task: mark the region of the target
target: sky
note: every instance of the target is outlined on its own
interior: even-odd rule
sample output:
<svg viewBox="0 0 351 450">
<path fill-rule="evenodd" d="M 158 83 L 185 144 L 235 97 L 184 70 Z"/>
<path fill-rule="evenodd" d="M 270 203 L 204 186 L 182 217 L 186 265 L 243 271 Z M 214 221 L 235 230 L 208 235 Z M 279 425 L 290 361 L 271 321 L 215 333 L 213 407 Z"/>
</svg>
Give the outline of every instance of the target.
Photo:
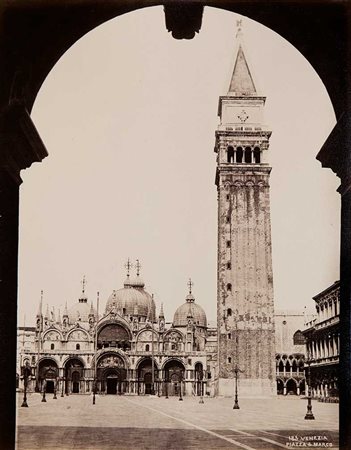
<svg viewBox="0 0 351 450">
<path fill-rule="evenodd" d="M 23 181 L 20 195 L 19 303 L 18 316 L 20 325 L 34 325 L 42 289 L 44 293 L 44 303 L 61 310 L 77 301 L 80 294 L 83 275 L 87 278 L 86 292 L 90 301 L 96 302 L 96 291 L 100 292 L 100 313 L 113 289 L 122 288 L 126 272 L 124 266 L 128 257 L 141 262 L 141 273 L 148 291 L 154 294 L 158 309 L 162 301 L 167 321 L 171 321 L 176 308 L 185 301 L 189 276 L 194 281 L 193 294 L 211 321 L 216 319 L 217 203 L 215 180 L 216 155 L 214 150 L 218 97 L 227 93 L 236 55 L 236 14 L 205 7 L 201 32 L 192 40 L 174 40 L 166 30 L 162 7 L 151 7 L 118 17 L 91 31 L 72 46 L 52 69 L 38 94 L 32 113 L 32 118 L 49 152 L 49 157 L 21 173 Z M 329 169 L 322 169 L 315 157 L 335 123 L 335 115 L 325 87 L 308 61 L 290 44 L 275 32 L 243 16 L 243 39 L 249 65 L 261 94 L 266 96 L 265 121 L 272 131 L 269 153 L 271 167 L 271 207 L 275 309 L 304 310 L 314 308 L 312 297 L 338 279 L 339 239 L 339 208 L 338 179 Z"/>
</svg>

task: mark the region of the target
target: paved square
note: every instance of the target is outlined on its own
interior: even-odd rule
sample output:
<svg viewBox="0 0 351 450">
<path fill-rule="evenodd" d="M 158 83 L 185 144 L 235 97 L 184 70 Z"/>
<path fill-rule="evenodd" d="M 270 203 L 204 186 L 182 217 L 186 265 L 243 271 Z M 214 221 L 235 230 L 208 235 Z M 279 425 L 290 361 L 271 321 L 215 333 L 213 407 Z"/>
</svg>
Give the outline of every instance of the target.
<svg viewBox="0 0 351 450">
<path fill-rule="evenodd" d="M 168 399 L 164 397 L 108 396 L 96 396 L 96 405 L 92 405 L 92 397 L 88 395 L 70 395 L 53 400 L 52 394 L 47 395 L 47 403 L 42 403 L 40 394 L 28 394 L 28 408 L 21 408 L 22 395 L 18 395 L 17 450 L 47 450 L 94 449 L 98 450 L 135 449 L 244 449 L 248 450 L 290 448 L 338 448 L 338 405 L 313 401 L 314 422 L 304 420 L 307 401 L 296 397 L 279 397 L 272 399 L 239 399 L 240 410 L 233 410 L 233 400 L 228 398 L 205 398 L 205 404 L 199 404 L 199 398 L 185 397 L 183 403 L 174 397 Z"/>
</svg>

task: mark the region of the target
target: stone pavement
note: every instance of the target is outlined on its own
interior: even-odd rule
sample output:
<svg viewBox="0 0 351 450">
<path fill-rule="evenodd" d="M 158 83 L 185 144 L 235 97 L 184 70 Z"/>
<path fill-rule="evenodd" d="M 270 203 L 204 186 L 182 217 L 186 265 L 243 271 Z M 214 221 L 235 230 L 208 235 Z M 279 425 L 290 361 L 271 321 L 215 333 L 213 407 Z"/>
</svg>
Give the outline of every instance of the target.
<svg viewBox="0 0 351 450">
<path fill-rule="evenodd" d="M 153 449 L 161 450 L 168 449 L 244 449 L 248 450 L 290 448 L 325 448 L 338 449 L 338 405 L 313 401 L 313 411 L 316 421 L 304 421 L 307 401 L 296 397 L 279 397 L 272 399 L 239 399 L 240 410 L 233 410 L 233 400 L 228 398 L 205 398 L 205 404 L 199 404 L 199 398 L 185 397 L 183 403 L 174 397 L 169 399 L 147 396 L 143 397 L 125 396 L 96 396 L 96 405 L 92 405 L 92 397 L 88 395 L 73 395 L 53 400 L 51 394 L 47 394 L 47 403 L 42 403 L 40 394 L 28 394 L 28 408 L 18 407 L 18 415 L 17 450 L 49 450 L 92 449 L 96 450 Z M 21 405 L 22 396 L 18 395 L 18 405 Z"/>
</svg>

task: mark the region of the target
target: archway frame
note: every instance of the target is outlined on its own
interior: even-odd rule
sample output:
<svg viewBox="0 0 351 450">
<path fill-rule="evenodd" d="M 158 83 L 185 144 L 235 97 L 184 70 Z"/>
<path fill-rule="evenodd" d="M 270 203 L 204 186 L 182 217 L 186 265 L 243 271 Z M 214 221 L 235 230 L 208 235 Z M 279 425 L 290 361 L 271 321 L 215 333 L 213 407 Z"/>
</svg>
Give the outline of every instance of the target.
<svg viewBox="0 0 351 450">
<path fill-rule="evenodd" d="M 102 3 L 97 0 L 93 2 L 72 2 L 67 6 L 65 2 L 45 1 L 34 2 L 27 0 L 18 5 L 13 2 L 5 2 L 0 12 L 4 27 L 0 30 L 2 46 L 0 50 L 0 61 L 3 68 L 0 96 L 0 132 L 7 136 L 0 163 L 0 183 L 4 200 L 2 207 L 4 225 L 1 229 L 1 241 L 5 244 L 0 259 L 4 268 L 0 294 L 8 301 L 3 305 L 2 314 L 5 319 L 1 328 L 0 354 L 12 356 L 1 375 L 14 385 L 0 393 L 0 405 L 7 411 L 0 438 L 0 447 L 9 448 L 13 446 L 15 433 L 15 376 L 17 295 L 18 231 L 18 206 L 20 178 L 20 171 L 47 156 L 47 151 L 29 116 L 33 103 L 42 83 L 51 69 L 68 48 L 87 32 L 110 19 L 145 6 L 144 0 Z M 285 38 L 300 51 L 313 66 L 326 86 L 333 104 L 339 122 L 323 146 L 318 156 L 324 167 L 330 167 L 341 179 L 340 195 L 342 200 L 341 241 L 341 326 L 344 342 L 350 342 L 351 246 L 348 231 L 351 227 L 351 205 L 350 182 L 348 175 L 350 167 L 350 153 L 345 138 L 350 126 L 348 116 L 343 115 L 349 104 L 346 74 L 351 72 L 351 65 L 347 50 L 348 37 L 347 23 L 350 4 L 341 2 L 298 0 L 299 6 L 290 0 L 281 0 L 278 5 L 274 2 L 261 1 L 261 7 L 257 9 L 257 1 L 249 0 L 245 2 L 207 0 L 189 4 L 180 1 L 164 0 L 167 28 L 180 37 L 192 37 L 201 27 L 202 6 L 213 6 L 245 15 L 265 25 Z M 341 412 L 341 443 L 351 443 L 351 421 L 348 406 L 351 402 L 350 385 L 350 354 L 348 346 L 342 344 L 340 356 L 342 366 L 340 385 L 342 396 L 340 404 Z M 188 15 L 177 14 L 177 8 L 191 11 Z M 161 5 L 156 1 L 151 1 L 148 6 Z M 340 73 L 340 67 L 345 67 L 344 73 Z M 18 124 L 24 124 L 26 132 Z"/>
</svg>

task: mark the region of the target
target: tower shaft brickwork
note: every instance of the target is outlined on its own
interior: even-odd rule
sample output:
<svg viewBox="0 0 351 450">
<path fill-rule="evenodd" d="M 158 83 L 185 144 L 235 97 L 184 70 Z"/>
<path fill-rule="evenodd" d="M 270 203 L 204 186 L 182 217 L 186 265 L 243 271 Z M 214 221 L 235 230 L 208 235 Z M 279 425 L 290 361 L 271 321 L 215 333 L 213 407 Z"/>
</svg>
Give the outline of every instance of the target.
<svg viewBox="0 0 351 450">
<path fill-rule="evenodd" d="M 263 126 L 263 110 L 266 98 L 258 95 L 243 49 L 240 43 L 228 94 L 219 98 L 219 108 L 220 124 L 216 133 L 216 143 L 217 161 L 216 182 L 218 193 L 218 259 L 217 304 L 218 348 L 218 395 L 233 395 L 235 369 L 239 371 L 239 387 L 241 395 L 272 395 L 275 391 L 275 352 L 273 287 L 269 179 L 271 170 L 267 160 L 270 132 Z"/>
</svg>

